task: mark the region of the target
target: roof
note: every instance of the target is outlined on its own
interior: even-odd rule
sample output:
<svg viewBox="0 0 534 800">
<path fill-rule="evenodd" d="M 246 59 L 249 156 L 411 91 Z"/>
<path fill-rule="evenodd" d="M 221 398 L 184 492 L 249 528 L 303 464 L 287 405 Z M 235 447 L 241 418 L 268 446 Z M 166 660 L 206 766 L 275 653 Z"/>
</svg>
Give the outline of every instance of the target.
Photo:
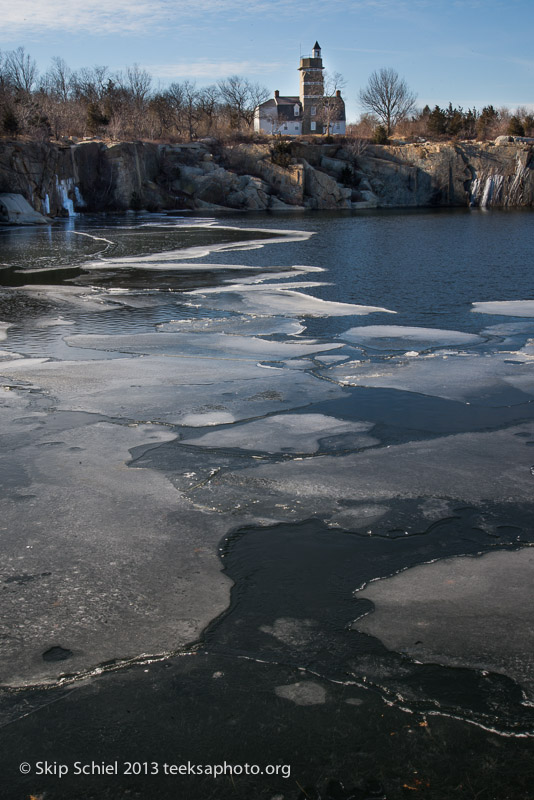
<svg viewBox="0 0 534 800">
<path fill-rule="evenodd" d="M 275 98 L 275 102 L 280 105 L 291 104 L 300 104 L 300 100 L 299 96 L 280 96 L 277 98 Z"/>
<path fill-rule="evenodd" d="M 322 102 L 328 101 L 332 101 L 331 104 L 333 108 L 331 116 L 332 121 L 346 121 L 345 104 L 342 98 L 337 96 L 331 96 L 329 97 L 324 97 Z"/>
<path fill-rule="evenodd" d="M 316 41 L 313 47 L 313 49 L 321 49 L 319 43 Z"/>
</svg>

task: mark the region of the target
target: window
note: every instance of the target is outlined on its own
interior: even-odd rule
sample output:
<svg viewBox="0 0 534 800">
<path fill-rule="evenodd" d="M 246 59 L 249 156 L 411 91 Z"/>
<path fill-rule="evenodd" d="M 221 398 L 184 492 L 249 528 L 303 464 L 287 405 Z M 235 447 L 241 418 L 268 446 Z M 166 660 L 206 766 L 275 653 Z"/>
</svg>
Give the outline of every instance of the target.
<svg viewBox="0 0 534 800">
<path fill-rule="evenodd" d="M 295 104 L 294 109 L 294 116 L 298 116 L 300 110 L 298 104 Z"/>
<path fill-rule="evenodd" d="M 316 123 L 315 121 L 311 121 L 310 128 L 313 131 L 317 130 L 316 129 Z"/>
<path fill-rule="evenodd" d="M 311 116 L 315 116 L 317 112 L 316 106 L 312 106 L 310 112 Z"/>
<path fill-rule="evenodd" d="M 287 130 L 288 128 L 287 124 L 284 124 L 284 130 Z"/>
</svg>

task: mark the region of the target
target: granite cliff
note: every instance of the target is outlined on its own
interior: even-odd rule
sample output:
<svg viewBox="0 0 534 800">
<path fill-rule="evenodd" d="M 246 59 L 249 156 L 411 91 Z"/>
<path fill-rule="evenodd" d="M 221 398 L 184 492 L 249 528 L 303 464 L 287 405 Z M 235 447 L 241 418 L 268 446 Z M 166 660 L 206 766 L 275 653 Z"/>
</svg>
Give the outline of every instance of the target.
<svg viewBox="0 0 534 800">
<path fill-rule="evenodd" d="M 107 144 L 93 141 L 70 145 L 12 141 L 0 142 L 0 195 L 21 194 L 37 212 L 48 217 L 67 216 L 79 211 L 227 208 L 250 210 L 310 208 L 315 209 L 344 209 L 447 206 L 528 207 L 534 204 L 534 142 L 502 138 L 494 143 L 426 143 L 367 147 L 357 154 L 347 145 L 292 142 L 284 167 L 272 162 L 269 145 L 245 144 L 223 146 L 211 140 L 176 146 L 133 141 Z"/>
</svg>

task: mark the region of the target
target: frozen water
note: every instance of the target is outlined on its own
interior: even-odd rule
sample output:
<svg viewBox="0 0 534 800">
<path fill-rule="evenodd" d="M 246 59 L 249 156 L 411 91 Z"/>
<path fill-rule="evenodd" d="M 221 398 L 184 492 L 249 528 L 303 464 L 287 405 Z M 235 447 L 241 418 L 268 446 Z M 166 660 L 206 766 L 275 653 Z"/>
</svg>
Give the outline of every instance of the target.
<svg viewBox="0 0 534 800">
<path fill-rule="evenodd" d="M 534 394 L 534 369 L 529 360 L 529 354 L 518 351 L 513 353 L 475 354 L 459 354 L 452 352 L 436 352 L 431 356 L 409 357 L 398 357 L 376 362 L 352 360 L 322 371 L 323 374 L 343 385 L 392 388 L 481 405 L 495 406 L 527 402 Z"/>
<path fill-rule="evenodd" d="M 7 331 L 11 324 L 3 322 L 0 322 L 0 341 L 6 339 L 7 337 Z"/>
<path fill-rule="evenodd" d="M 488 327 L 480 331 L 482 335 L 505 337 L 505 342 L 510 341 L 510 337 L 519 336 L 523 334 L 534 334 L 534 319 L 528 321 L 505 323 Z"/>
<path fill-rule="evenodd" d="M 355 513 L 365 525 L 365 516 L 380 516 L 384 505 L 395 499 L 426 499 L 472 503 L 495 502 L 512 503 L 531 502 L 533 481 L 530 469 L 533 461 L 532 448 L 525 443 L 534 439 L 534 423 L 484 433 L 468 433 L 371 449 L 360 452 L 337 456 L 327 455 L 262 464 L 221 474 L 209 487 L 200 487 L 191 495 L 196 502 L 209 501 L 210 506 L 228 510 L 239 504 L 243 514 L 252 509 L 258 514 L 269 509 L 273 514 L 273 497 L 277 497 L 275 511 L 279 520 L 301 520 L 313 516 L 327 521 L 346 511 L 352 503 L 373 507 L 369 512 L 356 508 Z"/>
<path fill-rule="evenodd" d="M 73 191 L 74 183 L 72 179 L 63 179 L 60 181 L 56 176 L 56 188 L 61 200 L 63 209 L 66 211 L 69 217 L 75 216 L 74 204 L 72 200 L 69 196 L 69 191 Z"/>
<path fill-rule="evenodd" d="M 401 326 L 380 326 L 364 326 L 354 327 L 341 334 L 339 338 L 349 342 L 381 350 L 405 350 L 415 344 L 421 349 L 449 345 L 474 345 L 484 341 L 480 336 L 463 332 L 428 328 Z"/>
<path fill-rule="evenodd" d="M 187 414 L 182 418 L 181 423 L 182 425 L 190 427 L 198 427 L 217 426 L 217 425 L 233 423 L 236 421 L 236 417 L 231 413 L 227 411 L 218 411 L 208 411 L 201 413 L 195 413 Z"/>
<path fill-rule="evenodd" d="M 246 314 L 270 314 L 280 316 L 298 317 L 302 316 L 319 317 L 359 315 L 365 315 L 376 312 L 395 313 L 384 308 L 323 300 L 292 289 L 264 285 L 256 287 L 242 285 L 237 289 L 222 288 L 215 293 L 206 294 L 198 290 L 197 295 L 202 295 L 202 307 L 207 308 L 234 311 Z M 300 284 L 289 284 L 294 287 Z"/>
<path fill-rule="evenodd" d="M 54 398 L 59 409 L 87 411 L 111 417 L 182 424 L 193 415 L 216 411 L 230 414 L 234 420 L 249 419 L 309 404 L 311 395 L 317 400 L 338 397 L 342 391 L 333 384 L 318 380 L 311 375 L 292 370 L 266 370 L 243 359 L 165 357 L 148 356 L 139 358 L 122 358 L 100 361 L 53 362 L 42 359 L 25 359 L 0 363 L 0 373 L 25 385 L 37 388 Z"/>
<path fill-rule="evenodd" d="M 272 625 L 264 625 L 260 626 L 260 630 L 281 642 L 292 647 L 303 648 L 310 644 L 317 637 L 318 622 L 310 619 L 285 618 L 277 618 Z"/>
<path fill-rule="evenodd" d="M 278 697 L 291 701 L 297 705 L 306 706 L 324 704 L 326 701 L 326 690 L 318 683 L 314 681 L 302 681 L 289 685 L 279 686 L 275 688 L 275 692 Z"/>
<path fill-rule="evenodd" d="M 356 595 L 371 600 L 375 605 L 374 612 L 354 623 L 354 628 L 377 637 L 390 649 L 406 653 L 419 661 L 501 672 L 515 679 L 534 697 L 534 666 L 531 659 L 534 646 L 534 595 L 531 589 L 534 578 L 534 551 L 528 547 L 514 552 L 496 552 L 477 557 L 452 558 L 416 567 L 389 578 L 373 582 Z"/>
<path fill-rule="evenodd" d="M 268 316 L 253 317 L 239 316 L 230 316 L 228 317 L 173 320 L 167 323 L 163 323 L 157 326 L 158 331 L 170 333 L 217 333 L 251 335 L 255 336 L 262 335 L 276 334 L 297 335 L 304 332 L 305 328 L 299 321 Z"/>
<path fill-rule="evenodd" d="M 471 311 L 485 314 L 509 316 L 522 317 L 534 317 L 534 300 L 517 300 L 515 301 L 501 301 L 479 302 L 472 303 L 473 307 Z"/>
<path fill-rule="evenodd" d="M 373 423 L 359 422 L 350 422 L 319 414 L 285 414 L 271 416 L 264 419 L 206 434 L 195 439 L 183 440 L 200 447 L 221 448 L 235 448 L 273 453 L 313 453 L 320 449 L 321 440 L 334 436 L 348 437 L 351 433 L 359 436 L 350 436 L 351 447 L 369 447 L 377 444 L 378 440 L 365 434 L 373 427 Z M 344 443 L 348 444 L 349 438 Z"/>
<path fill-rule="evenodd" d="M 239 283 L 232 283 L 228 285 L 210 287 L 188 291 L 188 295 L 195 295 L 208 296 L 214 294 L 225 294 L 229 292 L 243 293 L 271 291 L 272 289 L 279 290 L 285 290 L 311 288 L 330 285 L 324 282 L 312 281 L 294 281 L 286 283 L 279 283 L 266 285 L 264 282 L 257 282 L 249 283 L 245 282 Z"/>
<path fill-rule="evenodd" d="M 296 340 L 289 343 L 266 340 L 251 336 L 244 336 L 236 334 L 212 333 L 156 333 L 150 334 L 100 336 L 96 335 L 77 335 L 65 337 L 65 343 L 80 348 L 89 348 L 95 350 L 112 350 L 128 353 L 148 354 L 157 353 L 175 354 L 191 358 L 198 358 L 218 354 L 225 359 L 282 359 L 303 356 L 314 353 L 332 350 L 342 346 L 338 344 L 321 344 L 312 340 Z"/>
<path fill-rule="evenodd" d="M 220 572 L 216 543 L 231 529 L 230 520 L 212 519 L 206 528 L 204 515 L 194 510 L 163 475 L 147 469 L 128 469 L 129 450 L 137 445 L 158 446 L 175 438 L 171 432 L 153 425 L 131 427 L 97 421 L 88 425 L 86 415 L 71 414 L 62 430 L 53 431 L 36 417 L 31 439 L 27 430 L 19 435 L 18 446 L 0 453 L 0 469 L 8 469 L 11 479 L 0 502 L 4 529 L 0 565 L 5 580 L 0 636 L 6 645 L 0 653 L 2 683 L 12 685 L 56 680 L 60 673 L 88 669 L 114 657 L 128 658 L 173 650 L 195 640 L 218 608 L 220 613 L 227 604 L 228 579 Z M 68 664 L 42 661 L 42 653 L 58 644 L 74 653 Z"/>
<path fill-rule="evenodd" d="M 273 235 L 268 237 L 241 241 L 222 243 L 214 243 L 143 255 L 125 256 L 116 256 L 103 260 L 95 260 L 84 264 L 84 268 L 101 270 L 104 266 L 110 269 L 175 270 L 180 270 L 233 269 L 240 268 L 250 270 L 249 266 L 240 267 L 235 265 L 203 264 L 191 263 L 190 259 L 197 259 L 209 256 L 213 252 L 228 252 L 258 249 L 267 244 L 277 244 L 285 242 L 295 242 L 307 240 L 314 234 L 310 232 L 274 229 L 270 231 Z M 218 230 L 243 231 L 241 229 L 230 226 L 217 225 Z M 213 227 L 213 223 L 201 223 L 187 227 L 208 228 Z M 265 235 L 263 229 L 246 228 L 246 234 L 258 232 Z M 150 227 L 154 225 L 149 223 Z"/>
<path fill-rule="evenodd" d="M 89 288 L 61 285 L 29 285 L 22 287 L 17 291 L 31 296 L 36 299 L 58 304 L 66 304 L 89 311 L 106 311 L 116 309 L 116 305 L 110 301 L 110 297 L 105 291 Z"/>
</svg>

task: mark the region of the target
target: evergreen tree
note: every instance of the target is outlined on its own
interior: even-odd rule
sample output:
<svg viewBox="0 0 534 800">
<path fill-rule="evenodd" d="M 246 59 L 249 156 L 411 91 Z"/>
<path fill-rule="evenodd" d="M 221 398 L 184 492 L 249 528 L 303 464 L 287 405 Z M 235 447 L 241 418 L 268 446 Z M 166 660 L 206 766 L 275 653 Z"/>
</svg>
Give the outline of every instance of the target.
<svg viewBox="0 0 534 800">
<path fill-rule="evenodd" d="M 507 130 L 507 134 L 513 136 L 525 136 L 525 130 L 523 124 L 517 115 L 513 115 L 510 119 Z"/>
<path fill-rule="evenodd" d="M 445 112 L 437 105 L 429 115 L 428 120 L 428 128 L 430 133 L 436 135 L 445 135 L 447 128 L 447 120 Z"/>
<path fill-rule="evenodd" d="M 375 129 L 373 135 L 373 142 L 376 144 L 388 144 L 388 135 L 386 127 L 383 125 L 378 125 Z"/>
<path fill-rule="evenodd" d="M 91 101 L 87 108 L 87 126 L 91 135 L 96 135 L 102 126 L 105 126 L 109 124 L 109 118 L 102 113 L 97 103 Z"/>
<path fill-rule="evenodd" d="M 20 126 L 17 118 L 13 110 L 8 107 L 4 112 L 2 122 L 2 126 L 5 133 L 10 135 L 17 136 L 20 131 Z"/>
</svg>

